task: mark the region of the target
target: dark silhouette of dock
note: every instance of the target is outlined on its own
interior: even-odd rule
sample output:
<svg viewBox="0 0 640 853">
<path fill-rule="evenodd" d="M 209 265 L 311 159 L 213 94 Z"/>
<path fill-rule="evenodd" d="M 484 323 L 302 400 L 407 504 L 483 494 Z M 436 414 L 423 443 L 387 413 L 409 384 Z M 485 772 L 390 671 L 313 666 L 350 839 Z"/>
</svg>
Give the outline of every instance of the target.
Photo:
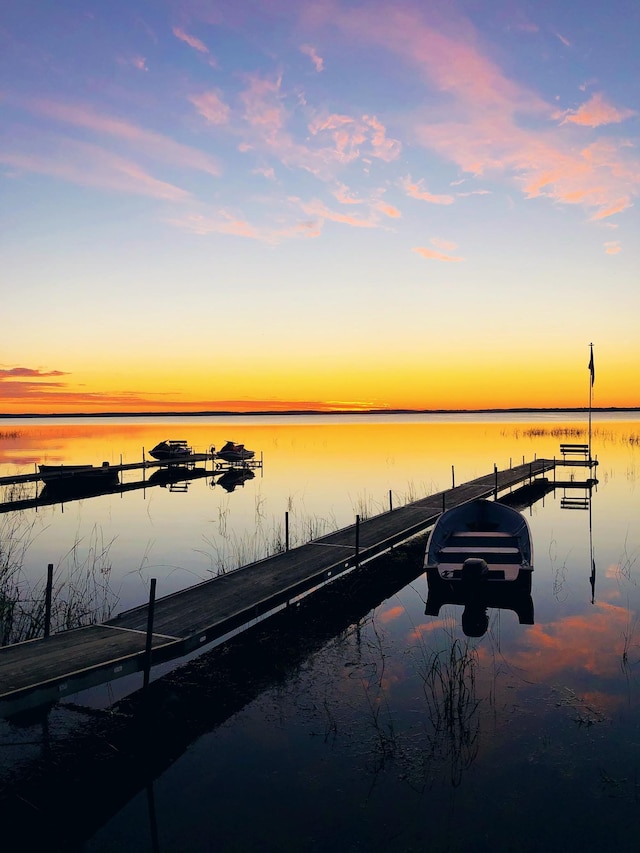
<svg viewBox="0 0 640 853">
<path fill-rule="evenodd" d="M 534 484 L 565 461 L 539 459 L 481 477 L 367 519 L 356 518 L 356 523 L 310 542 L 169 595 L 117 615 L 103 624 L 67 631 L 40 639 L 0 648 L 0 715 L 6 716 L 31 707 L 51 703 L 79 691 L 134 673 L 145 672 L 146 680 L 151 666 L 184 656 L 247 625 L 282 606 L 293 603 L 299 597 L 431 527 L 443 510 L 477 498 L 494 497 L 523 483 Z M 548 481 L 548 491 L 560 487 L 584 487 L 586 483 Z"/>
</svg>

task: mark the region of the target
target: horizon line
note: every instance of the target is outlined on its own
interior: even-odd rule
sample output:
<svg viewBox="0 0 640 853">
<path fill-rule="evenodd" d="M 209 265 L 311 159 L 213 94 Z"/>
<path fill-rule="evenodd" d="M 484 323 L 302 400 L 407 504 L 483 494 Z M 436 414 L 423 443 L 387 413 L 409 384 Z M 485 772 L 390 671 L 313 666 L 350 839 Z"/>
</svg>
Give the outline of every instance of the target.
<svg viewBox="0 0 640 853">
<path fill-rule="evenodd" d="M 261 410 L 209 410 L 187 411 L 178 410 L 150 411 L 124 411 L 120 412 L 110 411 L 96 412 L 0 413 L 0 419 L 54 418 L 73 417 L 81 418 L 152 417 L 172 417 L 179 416 L 192 417 L 209 416 L 214 417 L 237 416 L 245 417 L 258 416 L 290 416 L 319 415 L 336 416 L 340 415 L 405 414 L 492 414 L 566 412 L 640 412 L 640 406 L 623 407 L 615 406 L 601 407 L 517 407 L 465 409 L 461 408 L 443 409 L 378 408 L 366 409 L 335 409 L 329 410 L 317 409 Z"/>
</svg>

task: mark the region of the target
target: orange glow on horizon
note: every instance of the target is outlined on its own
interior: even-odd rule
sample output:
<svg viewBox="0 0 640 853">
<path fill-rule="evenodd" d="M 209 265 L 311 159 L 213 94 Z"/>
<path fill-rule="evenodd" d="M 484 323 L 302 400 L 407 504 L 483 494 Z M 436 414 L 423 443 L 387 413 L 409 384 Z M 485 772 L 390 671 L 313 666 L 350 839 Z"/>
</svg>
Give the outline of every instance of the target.
<svg viewBox="0 0 640 853">
<path fill-rule="evenodd" d="M 426 365 L 411 350 L 387 362 L 379 354 L 365 366 L 341 367 L 336 360 L 320 364 L 303 355 L 294 365 L 272 359 L 239 359 L 232 368 L 207 373 L 184 362 L 165 370 L 162 366 L 143 365 L 132 371 L 115 362 L 109 372 L 78 372 L 16 368 L 0 370 L 0 415 L 198 412 L 350 412 L 380 410 L 447 411 L 452 410 L 588 408 L 590 396 L 588 349 L 581 364 L 574 358 L 554 363 L 529 364 L 514 356 L 512 360 L 485 355 L 475 363 L 470 354 L 451 355 L 434 366 Z M 640 408 L 640 367 L 621 356 L 608 355 L 606 359 L 596 358 L 596 380 L 590 397 L 594 408 Z"/>
</svg>

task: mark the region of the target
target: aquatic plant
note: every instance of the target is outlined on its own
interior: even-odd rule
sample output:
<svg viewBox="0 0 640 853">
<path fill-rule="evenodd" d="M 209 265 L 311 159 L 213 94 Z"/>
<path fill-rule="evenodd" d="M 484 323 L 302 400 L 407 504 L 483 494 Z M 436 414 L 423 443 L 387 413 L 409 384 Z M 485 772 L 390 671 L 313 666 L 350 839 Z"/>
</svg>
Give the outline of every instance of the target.
<svg viewBox="0 0 640 853">
<path fill-rule="evenodd" d="M 479 710 L 480 702 L 476 694 L 476 673 L 479 658 L 476 646 L 467 637 L 463 640 L 455 636 L 455 628 L 453 624 L 444 620 L 439 641 L 436 634 L 431 634 L 429 647 L 420 639 L 421 661 L 417 668 L 422 684 L 429 724 L 426 728 L 426 736 L 429 747 L 424 757 L 425 762 L 436 761 L 446 762 L 449 766 L 451 784 L 456 787 L 460 784 L 464 770 L 471 766 L 478 753 L 480 729 Z"/>
<path fill-rule="evenodd" d="M 110 616 L 118 600 L 110 588 L 110 571 L 109 552 L 112 542 L 105 543 L 100 530 L 95 527 L 87 541 L 77 539 L 53 570 L 50 622 L 51 633 L 104 621 Z M 46 604 L 46 576 L 43 569 L 42 579 L 33 585 L 27 578 L 24 570 L 28 550 L 36 535 L 36 519 L 20 511 L 3 515 L 0 523 L 0 646 L 37 638 L 45 634 Z"/>
</svg>

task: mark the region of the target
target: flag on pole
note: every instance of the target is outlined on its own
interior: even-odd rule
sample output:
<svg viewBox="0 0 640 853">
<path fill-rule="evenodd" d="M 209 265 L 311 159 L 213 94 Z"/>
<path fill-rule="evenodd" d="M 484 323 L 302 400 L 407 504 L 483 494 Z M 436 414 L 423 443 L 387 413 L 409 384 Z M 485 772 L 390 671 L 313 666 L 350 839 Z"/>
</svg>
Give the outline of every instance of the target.
<svg viewBox="0 0 640 853">
<path fill-rule="evenodd" d="M 590 360 L 589 363 L 588 368 L 590 372 L 591 382 L 591 386 L 595 385 L 594 384 L 595 374 L 594 362 L 593 349 L 593 345 L 591 344 Z"/>
</svg>

